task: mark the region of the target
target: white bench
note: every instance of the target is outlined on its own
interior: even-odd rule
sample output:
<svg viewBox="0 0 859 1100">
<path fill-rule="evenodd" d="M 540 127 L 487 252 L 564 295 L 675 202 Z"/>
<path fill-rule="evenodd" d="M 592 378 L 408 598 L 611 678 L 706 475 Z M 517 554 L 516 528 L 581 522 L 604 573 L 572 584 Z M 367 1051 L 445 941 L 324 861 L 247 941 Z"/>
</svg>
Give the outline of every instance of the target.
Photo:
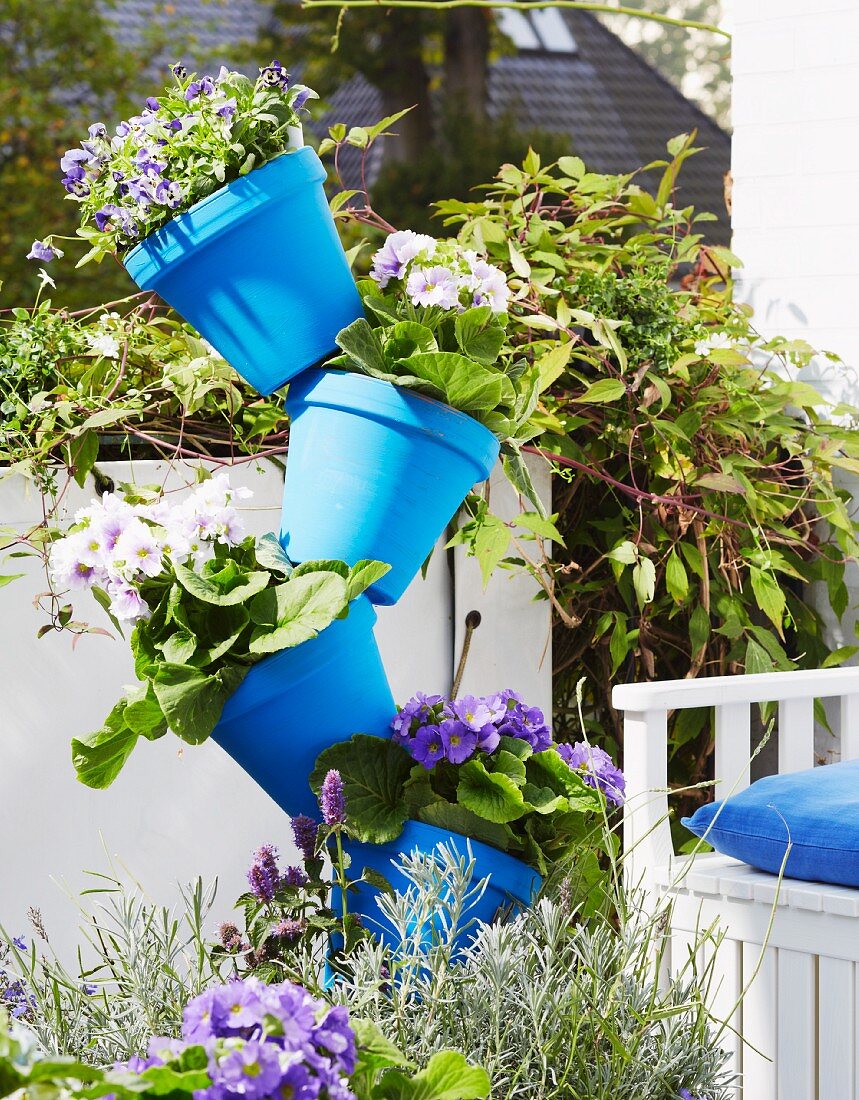
<svg viewBox="0 0 859 1100">
<path fill-rule="evenodd" d="M 673 896 L 671 966 L 678 970 L 689 958 L 689 945 L 699 931 L 716 924 L 725 937 L 716 953 L 711 1009 L 719 1019 L 726 1019 L 746 986 L 750 988 L 720 1041 L 731 1050 L 734 1069 L 743 1076 L 736 1100 L 859 1100 L 859 890 L 784 879 L 779 890 L 778 878 L 718 854 L 698 855 L 690 866 L 673 852 L 668 816 L 667 765 L 667 718 L 677 708 L 714 708 L 716 798 L 744 789 L 749 783 L 751 706 L 761 702 L 778 702 L 778 771 L 794 772 L 814 765 L 814 699 L 826 699 L 831 724 L 841 735 L 841 759 L 859 758 L 859 667 L 622 685 L 613 689 L 613 706 L 624 714 L 624 769 L 628 786 L 623 828 L 627 881 Z"/>
</svg>

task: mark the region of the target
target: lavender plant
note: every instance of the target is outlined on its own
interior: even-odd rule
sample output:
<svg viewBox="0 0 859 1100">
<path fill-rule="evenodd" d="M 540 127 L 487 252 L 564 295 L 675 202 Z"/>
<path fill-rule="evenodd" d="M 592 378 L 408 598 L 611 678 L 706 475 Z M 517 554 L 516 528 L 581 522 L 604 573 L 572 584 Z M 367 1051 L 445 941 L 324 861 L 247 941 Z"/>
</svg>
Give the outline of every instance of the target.
<svg viewBox="0 0 859 1100">
<path fill-rule="evenodd" d="M 141 685 L 123 697 L 110 712 L 102 728 L 86 738 L 72 740 L 73 763 L 82 782 L 97 788 L 109 787 L 140 737 L 156 740 L 170 729 L 188 744 L 199 744 L 213 732 L 227 698 L 238 688 L 251 665 L 265 657 L 307 641 L 348 611 L 349 603 L 389 569 L 383 563 L 362 561 L 351 568 L 340 562 L 306 562 L 293 568 L 274 535 L 247 538 L 233 498 L 252 493 L 231 489 L 226 473 L 205 480 L 185 501 L 172 505 L 161 497 L 132 503 L 109 493 L 76 514 L 73 530 L 53 545 L 50 557 L 51 575 L 58 588 L 90 590 L 117 627 L 132 624 L 130 643 Z"/>
<path fill-rule="evenodd" d="M 541 710 L 526 705 L 518 693 L 506 690 L 491 696 L 453 700 L 419 694 L 393 719 L 391 739 L 359 734 L 320 753 L 310 783 L 319 790 L 332 768 L 342 775 L 349 812 L 348 830 L 364 842 L 381 843 L 396 839 L 408 818 L 460 833 L 518 855 L 543 874 L 575 853 L 599 853 L 604 839 L 606 813 L 623 802 L 624 778 L 606 753 L 587 744 L 555 745 Z"/>
<path fill-rule="evenodd" d="M 733 1084 L 718 1042 L 719 1026 L 705 1008 L 719 936 L 711 930 L 700 932 L 696 947 L 707 948 L 711 961 L 699 968 L 693 948 L 688 966 L 664 984 L 657 982 L 664 944 L 664 909 L 648 914 L 635 897 L 624 899 L 617 883 L 617 925 L 610 920 L 583 922 L 569 903 L 569 884 L 560 879 L 556 892 L 507 924 L 481 925 L 463 958 L 456 941 L 468 919 L 474 867 L 441 844 L 435 853 L 405 855 L 398 863 L 412 884 L 406 892 L 378 897 L 380 919 L 397 932 L 399 942 L 393 951 L 370 939 L 358 945 L 351 958 L 352 974 L 332 989 L 332 996 L 375 1024 L 386 1037 L 409 1051 L 419 1065 L 449 1043 L 487 1068 L 496 1100 L 642 1100 L 730 1100 Z M 429 945 L 420 930 L 431 920 L 440 932 Z"/>
<path fill-rule="evenodd" d="M 23 1023 L 45 1056 L 71 1058 L 93 1066 L 127 1059 L 144 1051 L 152 1034 L 180 1035 L 184 1005 L 209 985 L 220 980 L 220 961 L 207 944 L 207 927 L 217 891 L 217 881 L 205 887 L 200 879 L 179 890 L 179 905 L 172 908 L 151 903 L 139 886 L 128 884 L 111 869 L 109 873 L 90 873 L 93 883 L 77 903 L 81 918 L 82 942 L 73 965 L 66 964 L 53 949 L 49 931 L 38 909 L 29 909 L 31 929 L 28 935 L 10 935 L 0 924 L 0 1006 Z"/>
<path fill-rule="evenodd" d="M 223 186 L 300 144 L 300 111 L 316 93 L 301 84 L 293 84 L 286 69 L 276 60 L 260 70 L 256 81 L 222 67 L 217 76 L 189 74 L 180 63 L 172 66 L 172 80 L 159 96 L 148 97 L 141 113 L 119 123 L 112 136 L 103 122 L 93 123 L 79 147 L 68 150 L 60 161 L 67 196 L 80 204 L 82 225 L 77 234 L 92 245 L 77 266 L 128 250 L 160 226 Z M 34 243 L 31 253 L 45 261 L 56 252 L 53 236 Z"/>
</svg>

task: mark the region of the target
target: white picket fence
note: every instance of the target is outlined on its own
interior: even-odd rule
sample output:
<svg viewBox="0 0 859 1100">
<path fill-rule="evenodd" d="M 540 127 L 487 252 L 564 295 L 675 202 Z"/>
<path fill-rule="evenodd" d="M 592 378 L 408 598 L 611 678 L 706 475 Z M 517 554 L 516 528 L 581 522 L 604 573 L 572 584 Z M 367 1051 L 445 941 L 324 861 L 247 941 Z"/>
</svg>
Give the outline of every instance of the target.
<svg viewBox="0 0 859 1100">
<path fill-rule="evenodd" d="M 624 714 L 624 759 L 628 798 L 623 821 L 628 880 L 673 898 L 670 961 L 676 971 L 688 962 L 690 946 L 699 931 L 715 926 L 725 935 L 714 956 L 713 1015 L 732 1024 L 720 1040 L 731 1050 L 731 1066 L 740 1076 L 736 1100 L 859 1100 L 859 890 L 804 882 L 779 879 L 718 854 L 698 855 L 691 864 L 673 853 L 668 817 L 667 778 L 667 718 L 673 710 L 700 707 L 714 710 L 716 798 L 744 789 L 749 783 L 751 706 L 765 701 L 778 703 L 778 771 L 791 772 L 814 766 L 814 699 L 823 699 L 840 736 L 842 760 L 859 758 L 859 668 L 846 668 L 617 686 L 613 693 L 613 705 Z"/>
</svg>

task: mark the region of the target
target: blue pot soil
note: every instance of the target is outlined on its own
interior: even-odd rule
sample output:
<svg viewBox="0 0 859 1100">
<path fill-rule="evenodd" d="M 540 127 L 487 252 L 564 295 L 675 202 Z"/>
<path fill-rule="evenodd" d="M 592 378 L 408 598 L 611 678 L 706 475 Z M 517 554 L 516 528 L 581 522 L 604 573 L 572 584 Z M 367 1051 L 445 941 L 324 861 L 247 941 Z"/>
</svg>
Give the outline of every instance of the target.
<svg viewBox="0 0 859 1100">
<path fill-rule="evenodd" d="M 345 845 L 352 862 L 347 874 L 350 880 L 356 879 L 364 868 L 370 868 L 385 877 L 396 890 L 403 892 L 410 886 L 409 881 L 391 862 L 401 856 L 417 851 L 429 855 L 441 842 L 453 848 L 457 856 L 469 860 L 468 844 L 474 861 L 472 886 L 476 886 L 483 877 L 490 880 L 478 902 L 468 913 L 468 917 L 488 924 L 500 907 L 513 905 L 515 910 L 530 905 L 538 894 L 542 881 L 538 872 L 522 861 L 507 853 L 478 841 L 419 822 L 411 820 L 405 823 L 402 833 L 396 840 L 382 845 L 366 844 L 350 841 Z M 377 904 L 378 890 L 366 883 L 361 883 L 356 892 L 350 892 L 348 902 L 349 911 L 360 916 L 364 925 L 393 949 L 400 941 L 393 929 L 385 923 Z M 474 926 L 464 929 L 457 939 L 458 945 L 463 947 L 474 937 Z M 333 903 L 337 911 L 341 905 L 340 890 L 333 891 Z M 433 935 L 433 928 L 427 928 L 425 938 L 429 942 Z"/>
<path fill-rule="evenodd" d="M 314 639 L 273 655 L 254 665 L 226 704 L 212 737 L 291 817 L 303 813 L 318 817 L 318 806 L 307 781 L 320 751 L 360 731 L 386 737 L 396 709 L 373 633 L 376 613 L 365 595 L 351 603 L 347 619 L 336 620 Z"/>
<path fill-rule="evenodd" d="M 336 349 L 335 335 L 362 314 L 362 305 L 323 190 L 326 171 L 313 149 L 303 148 L 285 154 L 218 190 L 150 235 L 126 256 L 124 264 L 140 288 L 157 292 L 216 349 L 259 393 L 268 394 Z"/>
<path fill-rule="evenodd" d="M 372 603 L 395 604 L 421 567 L 471 487 L 487 478 L 499 454 L 499 443 L 492 433 L 476 420 L 433 399 L 367 376 L 339 371 L 309 370 L 290 384 L 286 404 L 290 419 L 290 439 L 285 482 L 281 542 L 293 562 L 317 559 L 340 559 L 352 564 L 364 558 L 390 562 L 391 571 L 367 591 Z"/>
</svg>

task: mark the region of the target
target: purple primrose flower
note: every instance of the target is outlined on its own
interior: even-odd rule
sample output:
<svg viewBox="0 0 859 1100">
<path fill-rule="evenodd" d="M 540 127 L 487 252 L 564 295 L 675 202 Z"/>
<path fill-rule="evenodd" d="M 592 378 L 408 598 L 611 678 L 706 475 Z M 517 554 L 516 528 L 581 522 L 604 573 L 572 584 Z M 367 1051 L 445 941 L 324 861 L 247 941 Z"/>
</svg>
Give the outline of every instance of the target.
<svg viewBox="0 0 859 1100">
<path fill-rule="evenodd" d="M 477 748 L 478 738 L 477 732 L 456 719 L 446 719 L 441 723 L 439 728 L 444 748 L 444 754 L 447 760 L 455 764 L 463 763 L 473 755 Z"/>
<path fill-rule="evenodd" d="M 560 744 L 556 746 L 557 751 L 572 769 L 580 772 L 585 783 L 594 788 L 602 791 L 608 801 L 618 806 L 622 805 L 625 795 L 625 778 L 622 771 L 616 766 L 607 752 L 586 742 L 580 742 L 573 744 Z"/>
<path fill-rule="evenodd" d="M 408 748 L 413 758 L 424 766 L 427 770 L 431 770 L 439 760 L 444 758 L 445 748 L 439 727 L 435 725 L 428 725 L 420 728 L 413 739 L 408 744 Z"/>
</svg>

